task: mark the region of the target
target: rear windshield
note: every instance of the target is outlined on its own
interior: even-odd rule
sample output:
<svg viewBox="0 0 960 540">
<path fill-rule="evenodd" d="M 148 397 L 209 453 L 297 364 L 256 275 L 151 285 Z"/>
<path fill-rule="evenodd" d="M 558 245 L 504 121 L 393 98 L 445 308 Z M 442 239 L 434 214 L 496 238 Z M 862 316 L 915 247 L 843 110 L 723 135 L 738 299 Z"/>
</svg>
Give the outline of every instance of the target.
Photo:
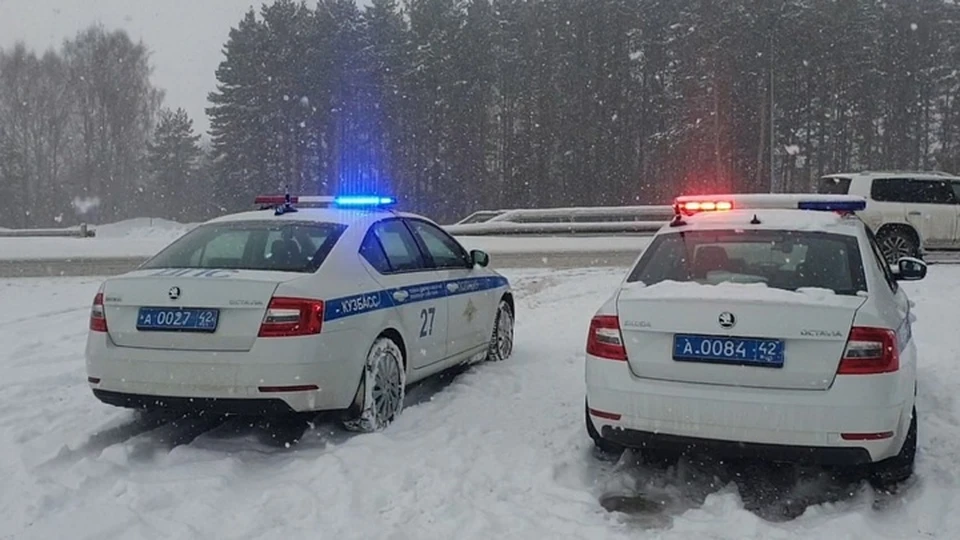
<svg viewBox="0 0 960 540">
<path fill-rule="evenodd" d="M 196 227 L 144 264 L 143 268 L 181 268 L 259 270 L 311 273 L 318 269 L 345 229 L 347 225 L 330 223 L 278 221 L 274 222 L 246 222 L 207 224 Z"/>
<path fill-rule="evenodd" d="M 671 233 L 658 236 L 644 253 L 626 281 L 651 285 L 663 281 L 694 282 L 703 284 L 736 283 L 763 283 L 772 288 L 791 290 L 803 288 L 820 288 L 832 290 L 841 295 L 851 295 L 867 290 L 857 240 L 854 236 L 808 231 L 755 230 L 751 231 L 730 230 L 726 231 L 694 231 Z"/>
<path fill-rule="evenodd" d="M 818 186 L 818 193 L 823 194 L 840 195 L 844 195 L 848 194 L 851 182 L 851 178 L 825 177 L 820 179 Z"/>
</svg>

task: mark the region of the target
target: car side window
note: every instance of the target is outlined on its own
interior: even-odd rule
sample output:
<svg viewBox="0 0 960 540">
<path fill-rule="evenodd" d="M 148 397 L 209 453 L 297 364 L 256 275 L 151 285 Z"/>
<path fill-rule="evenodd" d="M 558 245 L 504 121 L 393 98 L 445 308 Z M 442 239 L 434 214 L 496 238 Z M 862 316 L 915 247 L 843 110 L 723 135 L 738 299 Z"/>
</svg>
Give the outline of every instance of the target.
<svg viewBox="0 0 960 540">
<path fill-rule="evenodd" d="M 441 229 L 427 222 L 413 219 L 406 221 L 420 240 L 436 267 L 441 268 L 468 268 L 472 266 L 469 254 L 447 233 Z"/>
<path fill-rule="evenodd" d="M 952 205 L 957 203 L 952 187 L 947 181 L 939 180 L 912 180 L 909 182 L 912 191 L 917 199 L 915 202 L 929 204 L 947 204 Z"/>
<path fill-rule="evenodd" d="M 881 178 L 872 181 L 870 197 L 874 200 L 884 202 L 910 202 L 911 194 L 907 180 L 902 178 Z"/>
<path fill-rule="evenodd" d="M 427 266 L 413 236 L 403 223 L 397 219 L 392 219 L 377 223 L 373 228 L 374 233 L 379 241 L 389 264 L 391 272 L 404 272 L 424 270 Z"/>
<path fill-rule="evenodd" d="M 883 255 L 875 236 L 869 227 L 864 227 L 865 229 L 869 244 L 874 257 L 875 262 L 879 267 L 892 292 L 896 293 L 899 286 L 890 268 L 890 266 Z"/>
<path fill-rule="evenodd" d="M 385 275 L 391 271 L 391 267 L 383 247 L 372 229 L 366 233 L 366 235 L 360 247 L 360 255 L 378 272 Z"/>
<path fill-rule="evenodd" d="M 955 182 L 951 182 L 951 187 L 954 193 L 954 197 L 959 201 L 960 201 L 960 181 L 953 181 Z"/>
<path fill-rule="evenodd" d="M 923 204 L 935 204 L 956 205 L 960 199 L 957 195 L 956 190 L 949 182 L 942 180 L 926 180 L 903 178 L 886 178 L 873 180 L 871 188 L 871 198 L 878 201 Z"/>
</svg>

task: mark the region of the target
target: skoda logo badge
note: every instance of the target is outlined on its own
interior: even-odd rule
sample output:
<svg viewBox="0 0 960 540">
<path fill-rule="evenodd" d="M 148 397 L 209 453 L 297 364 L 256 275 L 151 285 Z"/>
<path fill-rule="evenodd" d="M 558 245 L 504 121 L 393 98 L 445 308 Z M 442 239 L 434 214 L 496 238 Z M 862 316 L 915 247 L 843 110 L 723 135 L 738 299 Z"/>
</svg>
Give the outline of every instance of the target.
<svg viewBox="0 0 960 540">
<path fill-rule="evenodd" d="M 724 312 L 719 315 L 718 321 L 721 327 L 727 329 L 733 328 L 736 324 L 736 317 L 732 313 L 728 312 Z"/>
<path fill-rule="evenodd" d="M 181 293 L 181 291 L 179 287 L 175 286 L 170 289 L 168 293 L 168 297 L 172 300 L 176 300 L 180 297 Z"/>
</svg>

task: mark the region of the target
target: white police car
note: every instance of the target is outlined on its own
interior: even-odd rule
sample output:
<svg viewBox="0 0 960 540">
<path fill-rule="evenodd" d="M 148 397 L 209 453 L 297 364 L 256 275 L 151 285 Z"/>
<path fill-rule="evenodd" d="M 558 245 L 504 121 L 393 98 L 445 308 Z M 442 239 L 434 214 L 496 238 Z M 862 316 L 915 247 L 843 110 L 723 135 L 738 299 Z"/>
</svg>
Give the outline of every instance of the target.
<svg viewBox="0 0 960 540">
<path fill-rule="evenodd" d="M 488 256 L 480 251 L 467 252 L 456 240 L 427 218 L 388 210 L 389 197 L 257 197 L 266 208 L 213 219 L 191 230 L 131 273 L 108 279 L 94 298 L 86 354 L 88 380 L 96 397 L 107 404 L 135 408 L 209 409 L 225 413 L 278 414 L 293 412 L 341 411 L 348 428 L 367 431 L 385 428 L 402 410 L 406 385 L 458 364 L 510 357 L 513 344 L 514 303 L 507 279 L 487 268 Z"/>
<path fill-rule="evenodd" d="M 774 461 L 841 466 L 885 484 L 910 477 L 917 445 L 916 390 L 917 352 L 911 333 L 911 305 L 898 281 L 923 279 L 927 266 L 915 258 L 900 258 L 894 266 L 887 264 L 872 232 L 854 214 L 866 205 L 862 197 L 827 195 L 732 195 L 707 198 L 682 197 L 675 200 L 675 218 L 654 236 L 618 289 L 599 309 L 590 325 L 586 349 L 586 428 L 598 447 L 610 451 L 633 447 L 657 456 L 703 451 L 726 457 L 757 457 Z"/>
</svg>

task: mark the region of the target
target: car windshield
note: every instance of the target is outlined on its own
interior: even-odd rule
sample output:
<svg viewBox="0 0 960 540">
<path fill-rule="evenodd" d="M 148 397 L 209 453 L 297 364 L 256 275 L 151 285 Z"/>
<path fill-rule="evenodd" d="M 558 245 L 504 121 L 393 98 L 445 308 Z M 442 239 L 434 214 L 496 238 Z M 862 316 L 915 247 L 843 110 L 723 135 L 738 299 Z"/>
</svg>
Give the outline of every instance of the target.
<svg viewBox="0 0 960 540">
<path fill-rule="evenodd" d="M 181 268 L 259 270 L 312 273 L 318 269 L 345 229 L 347 225 L 332 223 L 282 221 L 284 222 L 247 222 L 207 224 L 194 228 L 144 264 L 142 268 Z"/>
<path fill-rule="evenodd" d="M 658 236 L 647 249 L 628 278 L 627 282 L 640 282 L 650 285 L 663 281 L 694 282 L 705 284 L 734 283 L 763 283 L 772 288 L 791 290 L 807 288 L 827 289 L 843 295 L 853 295 L 866 288 L 857 239 L 852 236 L 810 231 L 752 230 L 721 230 L 717 231 L 694 231 L 671 233 Z"/>
</svg>

